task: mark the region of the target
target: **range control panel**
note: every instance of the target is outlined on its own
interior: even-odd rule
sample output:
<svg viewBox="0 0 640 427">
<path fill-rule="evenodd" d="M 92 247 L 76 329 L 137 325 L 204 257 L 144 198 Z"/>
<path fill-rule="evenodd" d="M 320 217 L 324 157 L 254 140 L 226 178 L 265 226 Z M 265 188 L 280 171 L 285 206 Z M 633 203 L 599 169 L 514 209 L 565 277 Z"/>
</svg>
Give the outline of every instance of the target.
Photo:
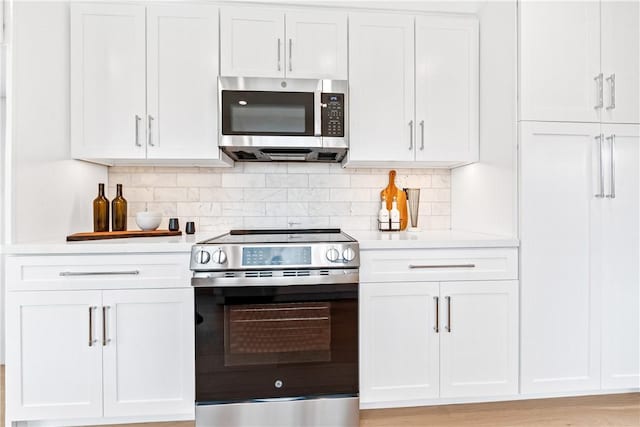
<svg viewBox="0 0 640 427">
<path fill-rule="evenodd" d="M 344 137 L 344 94 L 340 93 L 322 93 L 321 96 L 322 109 L 321 118 L 321 132 L 322 136 L 331 137 Z"/>
</svg>

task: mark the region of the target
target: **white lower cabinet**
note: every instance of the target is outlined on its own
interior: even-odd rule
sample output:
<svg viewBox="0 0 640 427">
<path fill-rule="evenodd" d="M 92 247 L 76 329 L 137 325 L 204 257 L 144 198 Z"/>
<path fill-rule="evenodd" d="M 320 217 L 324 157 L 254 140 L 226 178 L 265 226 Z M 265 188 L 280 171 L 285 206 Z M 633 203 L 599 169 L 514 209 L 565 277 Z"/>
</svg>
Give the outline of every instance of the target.
<svg viewBox="0 0 640 427">
<path fill-rule="evenodd" d="M 514 281 L 485 282 L 447 282 L 440 285 L 441 322 L 444 326 L 440 336 L 440 397 L 457 397 L 503 395 L 516 395 L 518 390 L 518 283 Z"/>
<path fill-rule="evenodd" d="M 190 413 L 193 409 L 194 367 L 193 300 L 192 289 L 165 289 L 161 290 L 127 290 L 103 291 L 103 304 L 106 342 L 103 348 L 104 416 L 108 417 Z"/>
<path fill-rule="evenodd" d="M 439 393 L 439 371 L 438 367 L 439 349 L 439 339 L 435 330 L 436 308 L 439 286 L 435 283 L 369 283 L 361 285 L 360 296 L 360 334 L 361 338 L 360 359 L 360 397 L 362 402 L 375 402 L 437 398 Z"/>
<path fill-rule="evenodd" d="M 518 281 L 504 281 L 363 283 L 361 287 L 360 308 L 361 330 L 360 395 L 362 403 L 367 407 L 405 406 L 439 398 L 467 397 L 472 398 L 497 395 L 516 395 L 518 390 Z"/>
<path fill-rule="evenodd" d="M 636 125 L 620 125 L 561 123 L 521 123 L 520 181 L 521 279 L 521 392 L 526 394 L 541 393 L 565 393 L 636 388 L 640 387 L 640 269 L 638 261 L 640 254 L 640 175 L 637 168 L 640 163 L 640 127 Z"/>
<path fill-rule="evenodd" d="M 161 416 L 192 413 L 194 400 L 193 357 L 194 349 L 192 288 L 134 290 L 50 291 L 8 292 L 7 319 L 7 410 L 10 420 L 17 421 L 136 416 Z"/>
<path fill-rule="evenodd" d="M 101 304 L 101 291 L 48 291 L 44 292 L 10 292 L 7 296 L 7 310 L 6 399 L 7 411 L 13 420 L 59 419 L 73 417 L 99 418 L 102 413 L 102 347 L 97 341 L 101 327 L 97 309 Z"/>
</svg>

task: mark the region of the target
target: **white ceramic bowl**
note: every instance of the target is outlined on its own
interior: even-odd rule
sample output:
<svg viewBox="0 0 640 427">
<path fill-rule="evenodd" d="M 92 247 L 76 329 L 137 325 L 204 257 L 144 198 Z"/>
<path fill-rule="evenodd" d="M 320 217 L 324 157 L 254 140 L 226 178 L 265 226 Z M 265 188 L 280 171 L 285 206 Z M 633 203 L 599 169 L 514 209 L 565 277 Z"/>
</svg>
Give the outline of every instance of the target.
<svg viewBox="0 0 640 427">
<path fill-rule="evenodd" d="M 156 230 L 159 226 L 161 222 L 162 218 L 162 214 L 157 212 L 150 212 L 145 211 L 136 213 L 136 222 L 139 228 L 144 231 L 149 231 Z"/>
</svg>

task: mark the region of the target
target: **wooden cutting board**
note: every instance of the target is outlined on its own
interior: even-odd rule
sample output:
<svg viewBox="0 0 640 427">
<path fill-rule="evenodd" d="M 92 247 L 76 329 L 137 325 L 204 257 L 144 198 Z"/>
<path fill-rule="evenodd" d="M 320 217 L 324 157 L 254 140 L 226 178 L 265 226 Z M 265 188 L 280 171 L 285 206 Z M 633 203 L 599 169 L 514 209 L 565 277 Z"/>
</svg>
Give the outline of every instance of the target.
<svg viewBox="0 0 640 427">
<path fill-rule="evenodd" d="M 182 234 L 182 231 L 159 230 L 148 231 L 136 230 L 129 230 L 127 231 L 95 232 L 87 232 L 75 233 L 66 237 L 66 241 L 87 241 L 92 240 L 115 239 L 123 238 L 144 237 L 178 236 Z"/>
<path fill-rule="evenodd" d="M 400 229 L 405 230 L 408 224 L 408 214 L 406 194 L 403 190 L 396 187 L 395 183 L 396 171 L 392 169 L 389 173 L 389 183 L 387 187 L 381 191 L 381 198 L 385 197 L 387 205 L 387 209 L 391 209 L 394 196 L 396 197 L 397 205 L 400 215 Z"/>
</svg>

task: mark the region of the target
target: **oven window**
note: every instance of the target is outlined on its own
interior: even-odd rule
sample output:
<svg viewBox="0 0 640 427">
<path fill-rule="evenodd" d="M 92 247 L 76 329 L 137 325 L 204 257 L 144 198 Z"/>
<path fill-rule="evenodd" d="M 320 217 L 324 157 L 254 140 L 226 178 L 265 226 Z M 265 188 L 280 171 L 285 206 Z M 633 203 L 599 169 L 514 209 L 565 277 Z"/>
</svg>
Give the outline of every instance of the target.
<svg viewBox="0 0 640 427">
<path fill-rule="evenodd" d="M 314 94 L 310 92 L 277 92 L 255 91 L 222 91 L 222 134 L 227 135 L 303 136 L 314 136 Z"/>
<path fill-rule="evenodd" d="M 326 362 L 331 360 L 331 302 L 315 303 L 258 304 L 225 306 L 225 366 L 259 365 L 287 363 Z"/>
</svg>

